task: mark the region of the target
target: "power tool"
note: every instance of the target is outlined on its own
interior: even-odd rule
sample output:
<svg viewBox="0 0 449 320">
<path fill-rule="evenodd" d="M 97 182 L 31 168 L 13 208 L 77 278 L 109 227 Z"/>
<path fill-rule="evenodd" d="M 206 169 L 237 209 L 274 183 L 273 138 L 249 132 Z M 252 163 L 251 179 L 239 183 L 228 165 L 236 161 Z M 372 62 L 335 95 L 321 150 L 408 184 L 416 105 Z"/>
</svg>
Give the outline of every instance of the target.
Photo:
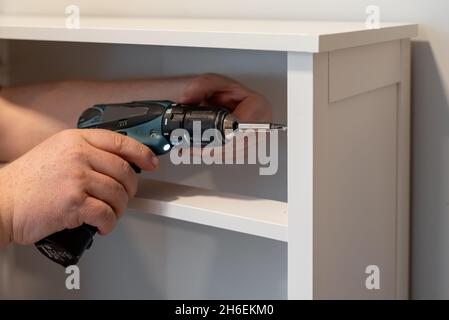
<svg viewBox="0 0 449 320">
<path fill-rule="evenodd" d="M 77 127 L 82 129 L 87 128 L 92 129 L 96 128 L 111 130 L 133 138 L 150 148 L 157 155 L 168 153 L 172 148 L 182 142 L 179 138 L 171 139 L 172 132 L 177 129 L 184 129 L 194 146 L 199 145 L 204 146 L 217 139 L 223 143 L 228 139 L 227 134 L 239 130 L 286 130 L 286 126 L 269 123 L 240 123 L 228 109 L 220 107 L 188 105 L 180 104 L 170 101 L 135 101 L 135 102 L 111 104 L 99 104 L 92 107 L 83 112 L 79 119 Z M 55 262 L 65 267 L 77 264 L 84 251 L 90 248 L 98 228 L 85 224 L 75 229 L 66 229 L 51 235 L 35 243 L 40 252 Z M 201 138 L 205 130 L 214 129 L 222 136 L 213 136 L 199 143 L 194 141 L 194 124 L 199 122 L 201 130 Z M 140 170 L 136 165 L 130 164 L 138 174 Z"/>
</svg>

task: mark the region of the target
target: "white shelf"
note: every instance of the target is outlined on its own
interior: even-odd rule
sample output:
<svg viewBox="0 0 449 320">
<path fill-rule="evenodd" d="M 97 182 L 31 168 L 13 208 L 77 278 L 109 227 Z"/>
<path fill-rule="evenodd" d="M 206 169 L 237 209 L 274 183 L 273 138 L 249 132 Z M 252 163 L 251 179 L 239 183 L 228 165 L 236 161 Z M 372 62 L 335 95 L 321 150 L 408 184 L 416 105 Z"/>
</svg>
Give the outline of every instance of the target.
<svg viewBox="0 0 449 320">
<path fill-rule="evenodd" d="M 212 190 L 141 178 L 139 182 L 139 190 L 135 198 L 129 202 L 128 210 L 146 213 L 189 222 L 253 235 L 272 239 L 287 242 L 288 224 L 287 203 L 283 202 L 218 192 Z M 6 164 L 0 163 L 0 169 Z"/>
<path fill-rule="evenodd" d="M 137 196 L 129 203 L 129 209 L 142 213 L 147 213 L 209 226 L 253 235 L 287 242 L 288 217 L 287 212 L 287 203 L 270 200 L 223 193 L 211 190 L 145 179 L 141 179 Z"/>
<path fill-rule="evenodd" d="M 418 28 L 416 24 L 396 23 L 384 23 L 377 29 L 367 29 L 364 22 L 287 21 L 273 20 L 170 19 L 117 18 L 91 17 L 81 16 L 81 29 L 68 29 L 65 25 L 65 17 L 27 16 L 0 16 L 0 38 L 13 39 L 89 42 L 199 47 L 264 50 L 299 52 L 320 52 L 408 38 L 416 36 Z"/>
</svg>

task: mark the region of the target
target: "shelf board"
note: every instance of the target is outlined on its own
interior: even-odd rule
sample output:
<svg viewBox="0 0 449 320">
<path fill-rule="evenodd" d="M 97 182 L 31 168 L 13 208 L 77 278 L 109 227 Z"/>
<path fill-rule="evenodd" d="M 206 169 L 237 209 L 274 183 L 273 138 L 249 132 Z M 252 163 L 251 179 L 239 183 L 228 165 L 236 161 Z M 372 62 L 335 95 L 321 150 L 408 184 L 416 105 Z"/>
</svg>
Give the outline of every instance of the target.
<svg viewBox="0 0 449 320">
<path fill-rule="evenodd" d="M 281 241 L 287 242 L 288 222 L 287 203 L 283 202 L 218 192 L 212 190 L 141 178 L 139 182 L 139 190 L 135 198 L 130 201 L 128 209 L 140 213 L 152 214 L 164 217 L 233 231 Z M 0 163 L 0 169 L 6 164 Z"/>
<path fill-rule="evenodd" d="M 297 52 L 320 52 L 381 42 L 416 37 L 418 29 L 417 24 L 397 23 L 382 23 L 378 29 L 368 29 L 364 22 L 293 21 L 277 20 L 200 19 L 92 17 L 81 16 L 80 23 L 80 29 L 66 29 L 64 16 L 8 16 L 2 15 L 0 19 L 0 38 L 13 39 L 110 43 L 200 47 Z"/>
<path fill-rule="evenodd" d="M 129 203 L 129 209 L 142 213 L 147 213 L 209 226 L 239 232 L 286 242 L 288 226 L 287 203 L 270 200 L 223 193 L 211 190 L 146 179 L 141 178 L 138 195 Z"/>
</svg>

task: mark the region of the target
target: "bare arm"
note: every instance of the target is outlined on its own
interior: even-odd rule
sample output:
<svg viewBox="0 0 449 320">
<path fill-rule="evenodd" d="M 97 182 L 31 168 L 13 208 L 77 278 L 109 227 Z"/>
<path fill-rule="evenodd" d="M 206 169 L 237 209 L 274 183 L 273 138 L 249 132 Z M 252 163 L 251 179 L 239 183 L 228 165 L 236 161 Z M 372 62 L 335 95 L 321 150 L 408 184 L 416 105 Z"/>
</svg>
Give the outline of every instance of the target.
<svg viewBox="0 0 449 320">
<path fill-rule="evenodd" d="M 271 119 L 271 106 L 265 98 L 235 81 L 229 78 L 213 74 L 206 74 L 197 76 L 158 78 L 143 80 L 102 81 L 65 81 L 32 85 L 5 87 L 0 92 L 0 162 L 11 161 L 54 134 L 66 128 L 74 128 L 81 112 L 95 104 L 125 102 L 136 100 L 171 100 L 184 103 L 226 106 L 233 111 L 238 118 L 249 121 L 263 121 Z"/>
<path fill-rule="evenodd" d="M 38 112 L 22 107 L 0 97 L 0 162 L 8 162 L 18 157 L 50 136 L 68 127 L 62 122 Z"/>
<path fill-rule="evenodd" d="M 178 101 L 191 77 L 176 77 L 171 78 L 167 78 L 140 80 L 104 81 L 66 81 L 33 85 L 6 87 L 0 92 L 3 98 L 15 104 L 29 108 L 45 114 L 64 122 L 70 126 L 74 126 L 81 112 L 95 104 L 102 103 L 128 102 L 134 100 L 147 100 L 167 99 Z"/>
<path fill-rule="evenodd" d="M 67 81 L 21 86 L 4 87 L 0 92 L 0 138 L 0 162 L 11 161 L 52 135 L 64 129 L 75 127 L 76 123 L 81 112 L 95 104 L 102 103 L 127 102 L 132 100 L 157 99 L 168 99 L 177 101 L 191 78 L 186 77 L 140 80 L 108 81 Z"/>
</svg>

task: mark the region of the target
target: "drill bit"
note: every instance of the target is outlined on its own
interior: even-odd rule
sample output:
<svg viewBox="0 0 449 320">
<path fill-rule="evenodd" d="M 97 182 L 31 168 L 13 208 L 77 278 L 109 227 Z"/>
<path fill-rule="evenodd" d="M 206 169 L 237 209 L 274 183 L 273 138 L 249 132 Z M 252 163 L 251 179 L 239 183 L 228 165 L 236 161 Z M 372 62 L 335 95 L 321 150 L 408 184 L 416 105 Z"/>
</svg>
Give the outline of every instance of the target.
<svg viewBox="0 0 449 320">
<path fill-rule="evenodd" d="M 254 131 L 263 130 L 261 131 L 274 130 L 285 131 L 287 130 L 287 126 L 279 124 L 267 123 L 239 123 L 237 129 L 240 130 L 256 130 Z"/>
</svg>

